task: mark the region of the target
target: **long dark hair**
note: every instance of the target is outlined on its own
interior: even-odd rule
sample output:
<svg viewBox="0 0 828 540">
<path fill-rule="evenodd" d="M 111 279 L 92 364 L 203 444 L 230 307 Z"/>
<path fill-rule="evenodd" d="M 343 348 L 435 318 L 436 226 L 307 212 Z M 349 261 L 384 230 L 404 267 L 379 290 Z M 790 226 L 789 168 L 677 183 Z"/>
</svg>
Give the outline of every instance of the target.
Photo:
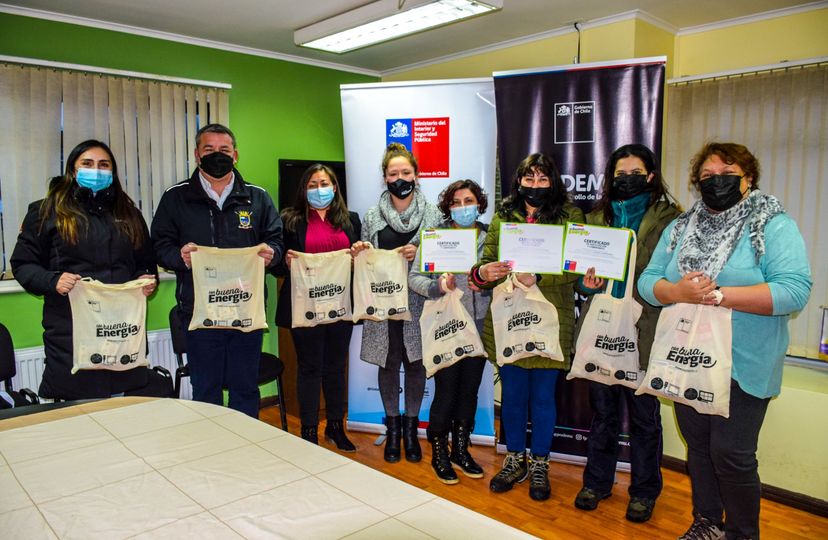
<svg viewBox="0 0 828 540">
<path fill-rule="evenodd" d="M 335 173 L 331 167 L 320 163 L 316 163 L 308 167 L 304 172 L 297 187 L 293 205 L 282 210 L 281 216 L 285 229 L 292 232 L 296 231 L 299 224 L 308 220 L 309 213 L 312 209 L 307 200 L 307 186 L 312 176 L 318 172 L 326 172 L 335 188 L 334 198 L 329 207 L 326 214 L 326 220 L 335 227 L 342 230 L 351 231 L 352 227 L 347 207 L 341 194 L 341 190 Z"/>
<path fill-rule="evenodd" d="M 58 233 L 69 245 L 76 245 L 81 231 L 85 232 L 88 226 L 88 219 L 76 196 L 79 187 L 75 179 L 75 163 L 84 152 L 93 148 L 100 148 L 108 154 L 112 167 L 112 184 L 109 189 L 113 200 L 112 213 L 116 227 L 129 239 L 134 249 L 139 249 L 145 241 L 145 226 L 143 218 L 131 198 L 123 191 L 118 174 L 117 164 L 111 149 L 102 141 L 91 139 L 78 144 L 70 153 L 66 160 L 64 176 L 54 177 L 50 183 L 46 197 L 40 206 L 40 215 L 41 229 L 44 222 L 50 215 L 54 214 Z"/>
<path fill-rule="evenodd" d="M 558 221 L 567 214 L 563 209 L 568 200 L 568 196 L 559 171 L 553 159 L 543 153 L 533 153 L 525 158 L 518 166 L 515 172 L 509 196 L 503 200 L 498 210 L 498 215 L 504 219 L 509 219 L 515 211 L 525 217 L 527 214 L 524 197 L 519 192 L 522 177 L 537 171 L 549 176 L 551 191 L 550 195 L 544 202 L 541 207 L 536 210 L 534 217 L 539 223 L 550 223 Z"/>
<path fill-rule="evenodd" d="M 616 149 L 609 158 L 605 167 L 603 189 L 602 195 L 594 210 L 602 212 L 605 224 L 611 225 L 614 217 L 611 201 L 611 186 L 614 178 L 615 168 L 619 160 L 629 157 L 636 157 L 640 159 L 645 167 L 647 175 L 654 174 L 651 182 L 650 199 L 648 207 L 653 205 L 659 200 L 663 199 L 676 203 L 669 191 L 660 169 L 659 160 L 652 150 L 643 144 L 627 144 Z"/>
</svg>

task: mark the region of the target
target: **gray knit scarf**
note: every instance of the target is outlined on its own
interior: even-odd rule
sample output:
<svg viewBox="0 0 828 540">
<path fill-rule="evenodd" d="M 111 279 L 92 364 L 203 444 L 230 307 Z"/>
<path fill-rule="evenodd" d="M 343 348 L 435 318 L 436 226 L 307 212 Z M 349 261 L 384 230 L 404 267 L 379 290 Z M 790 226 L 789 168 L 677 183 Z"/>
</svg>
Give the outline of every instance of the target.
<svg viewBox="0 0 828 540">
<path fill-rule="evenodd" d="M 369 210 L 363 223 L 362 237 L 376 246 L 379 231 L 389 226 L 398 233 L 414 232 L 422 227 L 434 227 L 440 220 L 439 210 L 433 205 L 429 203 L 419 189 L 415 189 L 412 202 L 407 209 L 400 213 L 395 209 L 391 200 L 391 194 L 387 190 L 382 193 L 376 207 Z M 412 238 L 412 243 L 418 244 L 419 238 Z"/>
<path fill-rule="evenodd" d="M 785 211 L 776 197 L 754 190 L 745 200 L 729 209 L 717 214 L 711 213 L 700 199 L 691 209 L 679 216 L 671 233 L 668 252 L 674 250 L 686 229 L 686 234 L 679 248 L 678 267 L 682 275 L 692 271 L 701 271 L 714 280 L 727 263 L 744 231 L 748 230 L 757 263 L 765 251 L 764 227 L 771 218 Z"/>
</svg>

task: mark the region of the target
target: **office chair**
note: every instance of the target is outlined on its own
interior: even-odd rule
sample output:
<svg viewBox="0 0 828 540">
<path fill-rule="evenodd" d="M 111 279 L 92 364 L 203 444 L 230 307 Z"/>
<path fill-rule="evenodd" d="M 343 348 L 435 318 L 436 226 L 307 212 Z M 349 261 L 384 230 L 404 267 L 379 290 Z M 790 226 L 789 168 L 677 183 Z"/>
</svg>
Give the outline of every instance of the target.
<svg viewBox="0 0 828 540">
<path fill-rule="evenodd" d="M 3 384 L 6 392 L 13 398 L 15 407 L 20 406 L 39 404 L 40 402 L 36 393 L 28 388 L 24 388 L 19 391 L 15 391 L 13 387 L 12 380 L 16 373 L 16 366 L 13 341 L 11 335 L 6 326 L 0 323 L 0 380 Z"/>
<path fill-rule="evenodd" d="M 266 352 L 261 352 L 257 382 L 259 386 L 275 381 L 278 395 L 278 404 L 280 411 L 280 418 L 283 430 L 288 431 L 286 408 L 282 378 L 284 370 L 284 364 L 277 356 Z M 178 314 L 177 307 L 173 306 L 169 314 L 170 329 L 174 352 L 178 366 L 175 373 L 174 395 L 180 398 L 181 378 L 190 376 L 189 367 L 185 362 L 183 356 L 186 352 L 186 332 Z"/>
</svg>

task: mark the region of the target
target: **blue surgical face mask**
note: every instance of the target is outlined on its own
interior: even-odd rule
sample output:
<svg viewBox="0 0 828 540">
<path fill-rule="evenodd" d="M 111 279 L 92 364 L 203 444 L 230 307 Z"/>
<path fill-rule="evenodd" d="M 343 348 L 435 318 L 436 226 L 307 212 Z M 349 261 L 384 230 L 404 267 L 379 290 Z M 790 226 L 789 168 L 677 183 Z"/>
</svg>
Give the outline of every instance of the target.
<svg viewBox="0 0 828 540">
<path fill-rule="evenodd" d="M 76 181 L 81 186 L 89 189 L 94 193 L 107 188 L 112 184 L 113 178 L 112 170 L 82 168 L 78 168 L 76 172 Z"/>
<path fill-rule="evenodd" d="M 307 190 L 307 199 L 310 206 L 316 209 L 323 209 L 328 207 L 334 198 L 334 190 L 332 186 L 326 186 Z"/>
<path fill-rule="evenodd" d="M 469 205 L 467 206 L 463 206 L 452 208 L 450 209 L 452 221 L 461 227 L 466 228 L 472 226 L 479 216 L 479 212 L 478 205 Z"/>
</svg>

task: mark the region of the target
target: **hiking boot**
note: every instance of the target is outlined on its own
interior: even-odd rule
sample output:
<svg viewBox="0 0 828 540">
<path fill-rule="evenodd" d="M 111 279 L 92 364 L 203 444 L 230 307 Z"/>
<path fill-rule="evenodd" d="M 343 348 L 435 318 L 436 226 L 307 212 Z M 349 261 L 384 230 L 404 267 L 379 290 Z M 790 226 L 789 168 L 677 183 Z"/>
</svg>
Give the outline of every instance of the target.
<svg viewBox="0 0 828 540">
<path fill-rule="evenodd" d="M 356 448 L 348 438 L 345 432 L 342 420 L 329 420 L 324 431 L 325 439 L 329 442 L 334 443 L 340 451 L 352 453 L 352 452 L 356 452 Z"/>
<path fill-rule="evenodd" d="M 628 504 L 625 516 L 627 520 L 638 523 L 642 523 L 648 521 L 652 515 L 656 501 L 653 499 L 638 497 L 632 497 Z"/>
<path fill-rule="evenodd" d="M 391 417 L 386 417 L 386 438 L 384 452 L 384 458 L 386 462 L 393 463 L 400 461 L 400 452 L 401 430 L 402 420 L 400 416 L 395 416 Z"/>
<path fill-rule="evenodd" d="M 586 487 L 582 487 L 582 488 L 577 495 L 574 502 L 575 507 L 583 510 L 590 511 L 595 510 L 598 506 L 600 501 L 611 496 L 611 493 L 601 494 L 596 491 Z"/>
<path fill-rule="evenodd" d="M 547 456 L 542 456 L 532 455 L 529 459 L 529 472 L 530 484 L 529 493 L 532 500 L 541 501 L 549 499 L 551 493 L 551 489 L 548 477 L 548 472 L 549 464 Z"/>
<path fill-rule="evenodd" d="M 725 535 L 721 524 L 715 524 L 710 520 L 701 516 L 695 516 L 693 523 L 687 531 L 677 539 L 680 540 L 725 540 Z"/>
<path fill-rule="evenodd" d="M 415 417 L 404 416 L 402 420 L 403 424 L 402 431 L 403 442 L 406 460 L 412 462 L 419 462 L 422 458 L 422 453 L 418 437 L 419 419 Z"/>
<path fill-rule="evenodd" d="M 467 421 L 454 421 L 452 427 L 452 432 L 451 461 L 459 466 L 463 474 L 471 478 L 483 478 L 483 469 L 474 460 L 468 450 L 470 444 L 471 423 Z"/>
<path fill-rule="evenodd" d="M 513 487 L 515 483 L 521 483 L 527 478 L 528 474 L 527 459 L 524 452 L 508 452 L 504 460 L 503 467 L 490 481 L 490 490 L 497 493 L 509 491 Z"/>
<path fill-rule="evenodd" d="M 449 459 L 448 440 L 447 435 L 437 436 L 430 434 L 428 438 L 432 448 L 432 455 L 431 464 L 439 480 L 445 484 L 457 484 L 459 480 L 452 466 L 451 460 Z"/>
<path fill-rule="evenodd" d="M 301 438 L 307 441 L 318 445 L 318 425 L 302 425 L 300 435 L 301 433 Z"/>
</svg>

